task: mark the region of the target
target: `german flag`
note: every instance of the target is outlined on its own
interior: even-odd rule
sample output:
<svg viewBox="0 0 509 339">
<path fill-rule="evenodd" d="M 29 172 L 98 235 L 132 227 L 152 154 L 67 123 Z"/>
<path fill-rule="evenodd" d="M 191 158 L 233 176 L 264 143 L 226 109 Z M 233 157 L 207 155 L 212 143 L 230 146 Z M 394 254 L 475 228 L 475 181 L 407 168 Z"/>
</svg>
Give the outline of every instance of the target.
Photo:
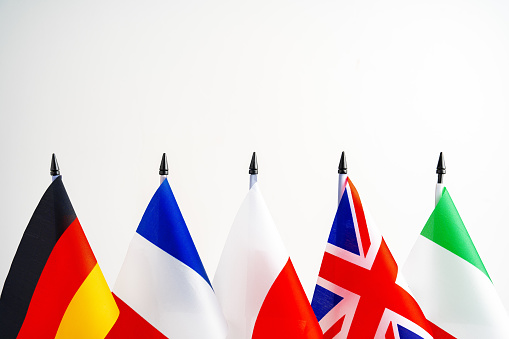
<svg viewBox="0 0 509 339">
<path fill-rule="evenodd" d="M 46 191 L 36 209 L 25 231 L 14 258 L 0 297 L 0 336 L 4 339 L 47 339 L 51 338 L 66 339 L 104 339 L 118 318 L 119 310 L 109 289 L 75 213 L 59 175 L 52 183 Z"/>
</svg>

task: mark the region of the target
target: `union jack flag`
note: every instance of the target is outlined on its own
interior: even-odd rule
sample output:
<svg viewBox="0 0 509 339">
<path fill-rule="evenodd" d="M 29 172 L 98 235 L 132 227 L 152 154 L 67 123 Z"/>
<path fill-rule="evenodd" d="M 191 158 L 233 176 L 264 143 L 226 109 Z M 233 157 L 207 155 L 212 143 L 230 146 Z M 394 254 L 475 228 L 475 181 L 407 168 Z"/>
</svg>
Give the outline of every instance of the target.
<svg viewBox="0 0 509 339">
<path fill-rule="evenodd" d="M 326 247 L 312 301 L 312 306 L 324 334 L 324 339 L 368 339 L 372 338 L 395 339 L 430 339 L 432 331 L 429 324 L 415 300 L 404 287 L 398 272 L 398 268 L 383 238 L 369 216 L 364 210 L 356 188 L 348 178 L 339 204 Z"/>
</svg>

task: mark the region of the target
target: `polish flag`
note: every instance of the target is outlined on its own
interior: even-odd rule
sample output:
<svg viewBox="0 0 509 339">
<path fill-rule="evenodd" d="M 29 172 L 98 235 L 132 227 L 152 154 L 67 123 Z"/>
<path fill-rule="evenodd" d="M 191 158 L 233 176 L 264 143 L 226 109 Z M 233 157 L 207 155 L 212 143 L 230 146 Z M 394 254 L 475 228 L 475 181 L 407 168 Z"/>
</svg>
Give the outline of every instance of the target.
<svg viewBox="0 0 509 339">
<path fill-rule="evenodd" d="M 281 339 L 285 338 L 300 339 L 308 339 L 322 338 L 322 332 L 293 266 L 262 196 L 257 183 L 252 186 L 234 221 L 227 240 L 213 281 L 213 286 L 228 323 L 229 329 L 227 339 Z"/>
</svg>

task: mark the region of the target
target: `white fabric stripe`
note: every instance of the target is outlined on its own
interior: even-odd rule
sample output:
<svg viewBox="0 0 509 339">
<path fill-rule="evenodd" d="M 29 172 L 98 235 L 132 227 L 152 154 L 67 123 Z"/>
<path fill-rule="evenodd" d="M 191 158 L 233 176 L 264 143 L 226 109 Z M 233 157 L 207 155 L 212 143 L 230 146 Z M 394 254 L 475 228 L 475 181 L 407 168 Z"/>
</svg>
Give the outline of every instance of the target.
<svg viewBox="0 0 509 339">
<path fill-rule="evenodd" d="M 136 232 L 129 248 L 114 288 L 114 293 L 163 334 L 169 338 L 185 338 L 194 339 L 213 338 L 222 339 L 226 337 L 227 327 L 214 292 L 210 286 L 200 275 L 183 263 L 151 243 Z"/>
<path fill-rule="evenodd" d="M 258 183 L 255 183 L 247 195 L 239 210 L 232 226 L 221 257 L 213 282 L 213 286 L 227 320 L 229 329 L 228 339 L 247 339 L 251 338 L 255 322 L 263 302 L 268 292 L 289 258 L 272 219 L 259 190 Z"/>
<path fill-rule="evenodd" d="M 341 317 L 345 316 L 341 332 L 336 335 L 333 339 L 343 339 L 347 337 L 349 329 L 353 320 L 354 315 L 360 299 L 360 296 L 341 287 L 325 279 L 318 277 L 316 284 L 344 298 L 322 318 L 319 323 L 323 333 L 330 329 Z"/>
<path fill-rule="evenodd" d="M 364 214 L 368 230 L 371 243 L 370 249 L 366 255 L 366 259 L 374 263 L 375 258 L 378 253 L 382 240 L 382 236 L 370 212 L 367 207 L 363 205 Z"/>
<path fill-rule="evenodd" d="M 367 259 L 341 248 L 329 243 L 326 244 L 325 252 L 326 252 L 339 258 L 350 262 L 366 269 L 371 269 L 373 263 L 376 256 L 372 256 Z"/>
<path fill-rule="evenodd" d="M 389 309 L 385 309 L 380 322 L 379 326 L 375 335 L 373 339 L 384 339 L 387 337 L 385 335 L 389 326 L 391 326 L 395 334 L 395 339 L 399 339 L 400 338 L 397 324 L 400 325 L 420 336 L 425 339 L 433 339 L 433 337 L 422 328 L 416 324 L 397 313 Z"/>
<path fill-rule="evenodd" d="M 509 333 L 507 329 L 509 322 L 506 311 L 499 299 L 491 281 L 478 269 L 458 256 L 420 235 L 403 268 L 403 272 L 411 290 L 424 313 L 428 319 L 454 336 L 462 339 L 497 338 L 509 338 Z"/>
<path fill-rule="evenodd" d="M 366 257 L 360 256 L 341 248 L 329 243 L 326 244 L 325 252 L 326 252 L 335 256 L 341 258 L 366 269 L 371 269 L 381 244 L 382 238 L 375 223 L 374 222 L 368 210 L 363 206 L 367 226 L 371 242 L 371 245 Z M 359 233 L 357 228 L 357 233 Z"/>
</svg>

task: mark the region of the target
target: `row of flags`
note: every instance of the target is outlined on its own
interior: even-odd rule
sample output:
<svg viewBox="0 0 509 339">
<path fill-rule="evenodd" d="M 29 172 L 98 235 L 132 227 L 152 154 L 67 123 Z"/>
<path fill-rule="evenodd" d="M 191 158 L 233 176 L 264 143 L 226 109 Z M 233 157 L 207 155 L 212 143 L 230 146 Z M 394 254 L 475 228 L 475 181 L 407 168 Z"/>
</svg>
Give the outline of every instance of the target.
<svg viewBox="0 0 509 339">
<path fill-rule="evenodd" d="M 161 184 L 153 196 L 134 235 L 112 291 L 108 287 L 68 197 L 58 171 L 52 169 L 53 181 L 41 199 L 23 235 L 5 282 L 0 299 L 0 338 L 127 339 L 132 338 L 165 339 L 307 339 L 372 338 L 395 339 L 450 339 L 509 338 L 509 318 L 446 188 L 440 183 L 436 207 L 425 225 L 404 266 L 400 269 L 346 172 L 344 153 L 340 164 L 339 202 L 329 235 L 311 303 L 305 293 L 256 182 L 257 166 L 254 153 L 250 169 L 251 178 L 250 189 L 239 210 L 230 231 L 213 282 L 208 277 L 166 177 L 162 176 Z"/>
</svg>

